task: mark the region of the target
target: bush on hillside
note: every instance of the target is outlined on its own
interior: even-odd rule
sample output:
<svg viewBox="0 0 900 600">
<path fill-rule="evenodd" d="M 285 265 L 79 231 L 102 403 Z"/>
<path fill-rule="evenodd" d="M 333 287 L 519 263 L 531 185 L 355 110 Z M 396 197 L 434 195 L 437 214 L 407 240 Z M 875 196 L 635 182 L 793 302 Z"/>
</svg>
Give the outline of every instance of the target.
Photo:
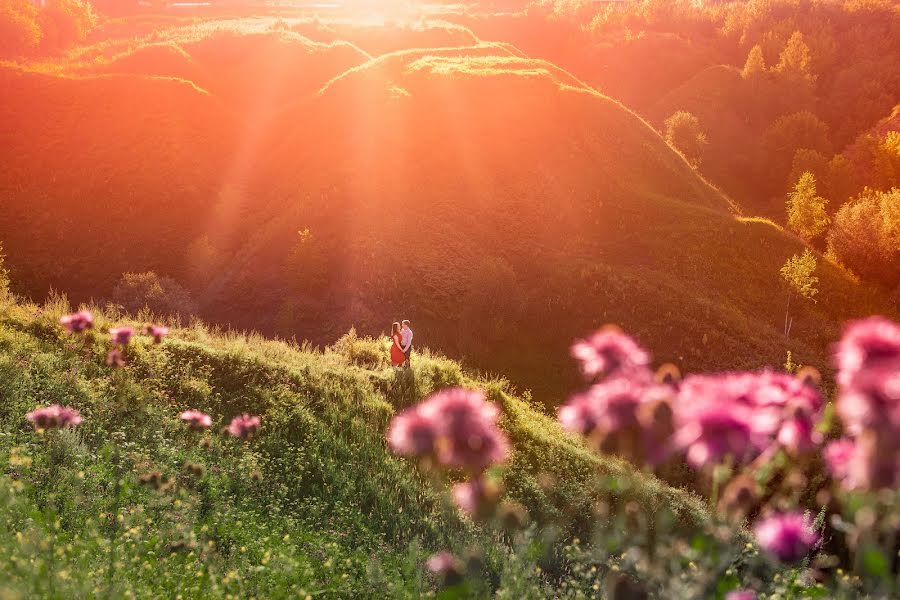
<svg viewBox="0 0 900 600">
<path fill-rule="evenodd" d="M 4 297 L 8 294 L 9 288 L 9 273 L 5 266 L 5 256 L 2 243 L 0 243 L 0 298 Z"/>
<path fill-rule="evenodd" d="M 4 0 L 0 5 L 0 59 L 12 59 L 24 57 L 32 54 L 39 46 L 41 39 L 41 29 L 38 23 L 38 11 L 35 5 L 29 0 Z"/>
<path fill-rule="evenodd" d="M 134 314 L 144 309 L 148 309 L 156 315 L 179 315 L 187 317 L 196 314 L 197 307 L 189 292 L 172 278 L 164 276 L 159 276 L 153 271 L 139 273 L 125 273 L 114 289 L 112 295 L 113 301 L 130 313 Z"/>
<path fill-rule="evenodd" d="M 700 125 L 699 119 L 691 113 L 686 111 L 678 111 L 665 120 L 665 138 L 668 143 L 682 153 L 693 166 L 699 166 L 704 148 L 707 143 L 707 138 Z"/>
<path fill-rule="evenodd" d="M 83 0 L 49 0 L 40 13 L 39 21 L 43 35 L 41 43 L 43 50 L 50 53 L 59 52 L 66 49 L 75 44 L 84 40 L 95 25 L 96 17 L 90 2 Z"/>
<path fill-rule="evenodd" d="M 891 289 L 900 284 L 900 189 L 894 188 L 886 192 L 867 189 L 855 199 L 844 204 L 836 214 L 827 239 L 829 253 L 843 264 L 862 277 Z"/>
<path fill-rule="evenodd" d="M 366 337 L 361 339 L 357 334 L 355 328 L 351 328 L 348 333 L 339 338 L 331 348 L 335 352 L 346 358 L 351 364 L 370 369 L 378 369 L 387 365 L 388 359 L 386 351 L 386 345 L 384 341 Z"/>
</svg>

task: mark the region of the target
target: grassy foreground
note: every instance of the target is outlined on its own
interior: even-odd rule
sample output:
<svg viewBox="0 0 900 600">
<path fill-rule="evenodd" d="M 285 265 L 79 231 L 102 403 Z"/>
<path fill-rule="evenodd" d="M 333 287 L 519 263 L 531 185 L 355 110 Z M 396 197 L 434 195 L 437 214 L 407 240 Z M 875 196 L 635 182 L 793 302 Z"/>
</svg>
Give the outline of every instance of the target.
<svg viewBox="0 0 900 600">
<path fill-rule="evenodd" d="M 523 398 L 508 394 L 504 382 L 474 380 L 451 361 L 425 352 L 415 357 L 412 374 L 394 374 L 379 342 L 348 335 L 325 352 L 253 336 L 213 333 L 201 324 L 178 328 L 159 346 L 141 337 L 128 348 L 128 365 L 121 369 L 106 366 L 107 329 L 128 320 L 96 310 L 96 332 L 84 340 L 66 335 L 57 321 L 70 308 L 59 298 L 41 307 L 0 299 L 0 560 L 0 598 L 55 597 L 422 597 L 436 588 L 422 566 L 429 553 L 446 547 L 461 553 L 473 545 L 483 549 L 484 588 L 475 594 L 522 598 L 553 596 L 554 576 L 566 570 L 562 543 L 591 527 L 598 503 L 614 507 L 636 500 L 648 514 L 663 506 L 673 509 L 686 529 L 706 519 L 699 499 L 634 472 L 618 461 L 597 457 Z M 382 437 L 393 412 L 446 385 L 482 386 L 503 409 L 501 423 L 515 448 L 503 475 L 509 496 L 522 504 L 543 533 L 523 549 L 461 517 L 441 491 L 412 462 L 391 456 Z M 85 420 L 77 429 L 36 434 L 24 418 L 29 410 L 53 402 L 79 409 Z M 263 417 L 258 437 L 245 443 L 214 433 L 233 416 L 245 412 Z M 179 421 L 178 414 L 189 407 L 206 411 L 215 419 L 211 435 L 189 431 Z"/>
</svg>

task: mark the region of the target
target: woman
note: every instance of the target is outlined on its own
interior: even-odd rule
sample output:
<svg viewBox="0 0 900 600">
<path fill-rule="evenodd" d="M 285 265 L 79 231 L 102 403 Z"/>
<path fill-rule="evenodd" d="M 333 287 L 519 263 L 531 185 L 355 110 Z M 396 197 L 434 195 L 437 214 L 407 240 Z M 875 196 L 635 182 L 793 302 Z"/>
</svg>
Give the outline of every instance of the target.
<svg viewBox="0 0 900 600">
<path fill-rule="evenodd" d="M 401 327 L 400 323 L 394 322 L 392 325 L 392 332 L 391 336 L 392 342 L 390 356 L 391 354 L 391 362 L 393 367 L 398 367 L 405 362 L 406 358 L 401 346 Z"/>
</svg>

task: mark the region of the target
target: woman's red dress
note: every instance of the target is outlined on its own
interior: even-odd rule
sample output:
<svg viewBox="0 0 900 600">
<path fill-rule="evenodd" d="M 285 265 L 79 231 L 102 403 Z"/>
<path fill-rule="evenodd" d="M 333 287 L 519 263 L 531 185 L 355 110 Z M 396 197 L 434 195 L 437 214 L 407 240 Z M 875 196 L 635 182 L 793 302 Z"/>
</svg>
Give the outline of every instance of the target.
<svg viewBox="0 0 900 600">
<path fill-rule="evenodd" d="M 392 339 L 393 339 L 391 350 L 391 362 L 393 366 L 398 366 L 404 363 L 406 359 L 400 345 L 400 338 L 399 334 L 395 334 Z"/>
</svg>

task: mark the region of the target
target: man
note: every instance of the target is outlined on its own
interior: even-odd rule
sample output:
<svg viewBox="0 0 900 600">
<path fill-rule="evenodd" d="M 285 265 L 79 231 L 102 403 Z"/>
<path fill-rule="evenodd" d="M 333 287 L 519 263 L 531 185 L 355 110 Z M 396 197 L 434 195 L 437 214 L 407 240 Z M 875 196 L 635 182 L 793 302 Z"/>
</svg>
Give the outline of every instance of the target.
<svg viewBox="0 0 900 600">
<path fill-rule="evenodd" d="M 403 320 L 400 335 L 401 333 L 401 348 L 405 356 L 405 360 L 404 364 L 405 368 L 410 368 L 410 358 L 412 350 L 413 331 L 410 327 L 410 320 Z"/>
</svg>

